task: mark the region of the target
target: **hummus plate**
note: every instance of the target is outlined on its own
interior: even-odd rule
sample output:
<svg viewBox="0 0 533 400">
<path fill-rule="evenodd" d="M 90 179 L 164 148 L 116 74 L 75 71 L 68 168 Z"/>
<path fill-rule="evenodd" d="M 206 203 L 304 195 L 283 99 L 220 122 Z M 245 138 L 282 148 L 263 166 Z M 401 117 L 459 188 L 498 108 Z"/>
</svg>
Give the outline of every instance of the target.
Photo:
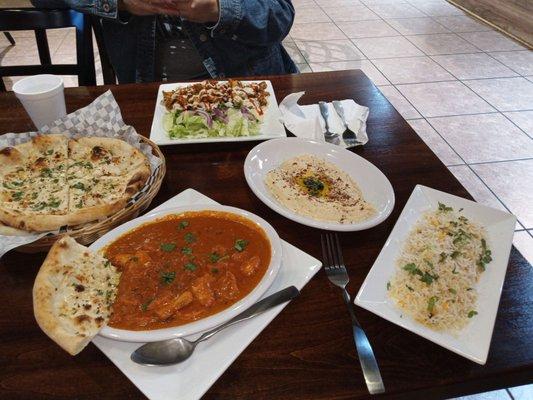
<svg viewBox="0 0 533 400">
<path fill-rule="evenodd" d="M 384 221 L 392 211 L 395 201 L 393 188 L 386 176 L 375 166 L 361 157 L 347 150 L 331 144 L 297 138 L 284 138 L 261 143 L 251 150 L 246 159 L 244 166 L 244 171 L 247 182 L 254 193 L 269 207 L 280 214 L 298 223 L 320 229 L 336 231 L 357 231 L 371 228 Z M 266 183 L 274 170 L 278 169 L 288 160 L 295 159 L 299 156 L 322 160 L 349 177 L 360 189 L 362 198 L 376 211 L 357 221 L 347 221 L 341 222 L 324 220 L 321 215 L 313 218 L 313 213 L 304 211 L 296 212 L 279 201 L 273 194 Z"/>
</svg>

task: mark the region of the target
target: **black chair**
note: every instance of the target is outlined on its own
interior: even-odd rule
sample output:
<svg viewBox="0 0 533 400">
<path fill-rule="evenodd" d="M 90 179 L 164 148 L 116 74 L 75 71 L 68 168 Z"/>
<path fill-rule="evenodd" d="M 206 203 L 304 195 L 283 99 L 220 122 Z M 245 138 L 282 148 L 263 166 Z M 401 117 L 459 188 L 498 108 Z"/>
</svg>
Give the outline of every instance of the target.
<svg viewBox="0 0 533 400">
<path fill-rule="evenodd" d="M 55 10 L 32 8 L 22 8 L 18 9 L 0 9 L 0 30 L 5 31 L 28 30 L 34 30 L 37 42 L 38 51 L 41 65 L 0 66 L 0 91 L 6 91 L 2 78 L 4 76 L 21 76 L 47 73 L 61 75 L 77 75 L 79 85 L 96 85 L 96 78 L 92 36 L 92 24 L 91 17 L 75 11 L 66 9 Z M 46 29 L 64 28 L 75 27 L 76 31 L 76 44 L 77 64 L 52 64 L 46 33 Z M 109 71 L 106 71 L 107 78 L 110 79 Z M 108 60 L 104 50 L 103 56 Z"/>
</svg>

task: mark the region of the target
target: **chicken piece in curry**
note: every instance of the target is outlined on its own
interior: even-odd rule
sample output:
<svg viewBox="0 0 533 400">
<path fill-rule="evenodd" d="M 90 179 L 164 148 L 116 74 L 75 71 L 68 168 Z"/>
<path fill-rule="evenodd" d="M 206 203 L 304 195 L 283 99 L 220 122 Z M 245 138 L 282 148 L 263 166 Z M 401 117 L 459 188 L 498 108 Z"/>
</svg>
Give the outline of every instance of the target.
<svg viewBox="0 0 533 400">
<path fill-rule="evenodd" d="M 212 315 L 225 309 L 244 297 L 254 289 L 264 275 L 270 262 L 271 254 L 270 242 L 262 229 L 248 219 L 229 213 L 213 211 L 201 211 L 168 216 L 141 226 L 120 237 L 105 249 L 105 256 L 122 272 L 117 295 L 109 323 L 111 327 L 130 330 L 149 330 L 182 325 Z"/>
</svg>

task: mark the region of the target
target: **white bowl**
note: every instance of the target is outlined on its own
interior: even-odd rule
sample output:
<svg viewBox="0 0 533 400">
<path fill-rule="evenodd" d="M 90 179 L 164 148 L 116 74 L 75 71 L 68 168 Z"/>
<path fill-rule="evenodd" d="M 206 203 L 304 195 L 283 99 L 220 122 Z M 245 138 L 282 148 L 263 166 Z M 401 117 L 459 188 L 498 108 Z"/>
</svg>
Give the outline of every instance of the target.
<svg viewBox="0 0 533 400">
<path fill-rule="evenodd" d="M 168 215 L 177 214 L 192 211 L 220 211 L 235 214 L 247 218 L 263 230 L 270 242 L 271 248 L 271 258 L 270 263 L 263 277 L 254 289 L 246 296 L 231 306 L 220 312 L 194 322 L 178 326 L 160 329 L 137 331 L 118 329 L 106 326 L 100 331 L 99 335 L 112 339 L 129 342 L 150 342 L 169 339 L 176 337 L 193 335 L 213 328 L 227 321 L 257 302 L 272 284 L 280 268 L 282 252 L 280 239 L 273 227 L 263 219 L 251 213 L 237 208 L 217 205 L 191 205 L 191 206 L 172 208 L 151 213 L 128 222 L 107 233 L 91 245 L 90 249 L 96 251 L 103 248 L 127 232 L 143 224 Z"/>
<path fill-rule="evenodd" d="M 259 144 L 250 151 L 245 161 L 244 172 L 248 185 L 258 198 L 269 207 L 280 214 L 298 223 L 320 229 L 336 231 L 357 231 L 371 228 L 384 221 L 393 210 L 395 199 L 393 188 L 386 176 L 375 166 L 363 158 L 339 146 L 307 139 L 293 138 L 284 138 L 267 141 Z M 309 154 L 326 160 L 345 172 L 359 185 L 365 200 L 373 205 L 377 212 L 369 219 L 355 223 L 341 223 L 316 220 L 296 213 L 280 204 L 272 195 L 264 183 L 266 175 L 269 171 L 278 167 L 286 160 L 304 154 Z"/>
</svg>

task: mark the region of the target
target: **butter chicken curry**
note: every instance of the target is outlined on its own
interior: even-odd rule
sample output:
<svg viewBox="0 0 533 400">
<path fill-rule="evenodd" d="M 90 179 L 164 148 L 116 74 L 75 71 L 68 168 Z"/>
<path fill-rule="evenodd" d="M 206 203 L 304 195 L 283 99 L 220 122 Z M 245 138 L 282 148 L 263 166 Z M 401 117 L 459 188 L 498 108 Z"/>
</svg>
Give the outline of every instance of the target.
<svg viewBox="0 0 533 400">
<path fill-rule="evenodd" d="M 122 273 L 109 325 L 115 328 L 131 330 L 147 330 L 171 327 L 188 323 L 222 311 L 250 293 L 264 276 L 271 259 L 271 248 L 269 240 L 263 230 L 251 221 L 231 213 L 212 211 L 200 211 L 168 216 L 143 225 L 118 238 L 105 249 L 105 255 Z"/>
</svg>

